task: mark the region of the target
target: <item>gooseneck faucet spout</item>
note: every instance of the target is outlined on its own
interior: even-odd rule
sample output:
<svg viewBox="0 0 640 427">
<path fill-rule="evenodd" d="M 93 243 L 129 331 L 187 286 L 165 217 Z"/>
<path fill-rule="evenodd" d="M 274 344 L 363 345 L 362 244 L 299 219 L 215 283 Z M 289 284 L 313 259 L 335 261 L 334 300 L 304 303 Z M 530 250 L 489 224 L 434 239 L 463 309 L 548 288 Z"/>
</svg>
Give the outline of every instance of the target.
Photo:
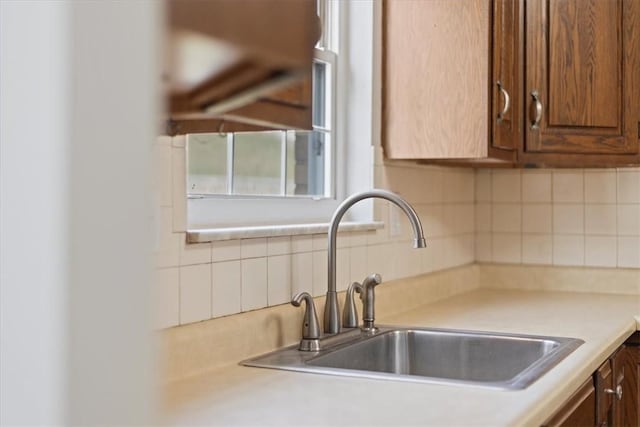
<svg viewBox="0 0 640 427">
<path fill-rule="evenodd" d="M 414 248 L 422 248 L 426 247 L 426 242 L 424 237 L 421 223 L 417 214 L 413 208 L 408 202 L 398 195 L 389 191 L 378 189 L 371 190 L 355 194 L 344 200 L 338 207 L 332 217 L 328 233 L 328 287 L 325 306 L 324 317 L 324 330 L 326 333 L 335 334 L 340 332 L 340 319 L 336 288 L 336 256 L 337 250 L 336 243 L 338 227 L 340 221 L 347 210 L 356 203 L 364 199 L 371 198 L 379 198 L 387 200 L 400 207 L 408 217 L 413 229 L 414 237 Z"/>
</svg>

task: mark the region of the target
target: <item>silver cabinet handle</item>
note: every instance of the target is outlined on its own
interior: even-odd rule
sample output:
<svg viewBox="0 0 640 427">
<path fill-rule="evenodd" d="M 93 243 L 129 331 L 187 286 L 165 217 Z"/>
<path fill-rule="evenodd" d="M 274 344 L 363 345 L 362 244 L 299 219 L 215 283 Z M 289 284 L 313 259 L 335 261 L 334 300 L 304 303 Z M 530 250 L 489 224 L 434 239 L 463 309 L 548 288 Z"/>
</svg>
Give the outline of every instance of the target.
<svg viewBox="0 0 640 427">
<path fill-rule="evenodd" d="M 538 129 L 542 118 L 543 108 L 542 102 L 540 100 L 539 94 L 537 90 L 534 90 L 530 93 L 533 99 L 535 110 L 535 117 L 531 124 L 531 129 Z"/>
<path fill-rule="evenodd" d="M 510 106 L 510 97 L 508 93 L 504 88 L 500 80 L 499 80 L 495 82 L 497 86 L 504 99 L 504 105 L 502 111 L 498 113 L 497 118 L 498 122 L 502 121 L 509 110 Z"/>
<path fill-rule="evenodd" d="M 615 390 L 607 388 L 603 389 L 606 394 L 613 394 L 616 396 L 617 400 L 622 400 L 623 392 L 622 386 L 621 385 L 617 385 L 615 389 Z"/>
</svg>

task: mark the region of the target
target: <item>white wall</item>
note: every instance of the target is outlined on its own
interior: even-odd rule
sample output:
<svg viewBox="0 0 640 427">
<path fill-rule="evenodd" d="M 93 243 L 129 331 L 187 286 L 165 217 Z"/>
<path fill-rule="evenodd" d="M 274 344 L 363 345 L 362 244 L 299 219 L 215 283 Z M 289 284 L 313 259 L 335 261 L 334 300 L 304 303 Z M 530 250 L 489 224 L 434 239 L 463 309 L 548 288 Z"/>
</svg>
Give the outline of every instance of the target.
<svg viewBox="0 0 640 427">
<path fill-rule="evenodd" d="M 148 172 L 157 108 L 159 2 L 151 1 L 129 2 L 99 2 L 1 1 L 1 12 L 1 204 L 1 278 L 0 423 L 10 425 L 59 425 L 63 424 L 140 425 L 151 423 L 154 409 L 152 343 L 149 326 L 151 231 Z"/>
<path fill-rule="evenodd" d="M 66 419 L 66 402 L 68 334 L 66 321 L 68 272 L 68 164 L 70 121 L 68 76 L 70 72 L 69 4 L 57 2 L 4 2 L 0 3 L 0 88 L 1 92 L 0 153 L 1 200 L 0 207 L 1 246 L 0 251 L 1 280 L 0 297 L 0 369 L 0 423 L 4 425 L 23 424 L 62 424 Z"/>
</svg>

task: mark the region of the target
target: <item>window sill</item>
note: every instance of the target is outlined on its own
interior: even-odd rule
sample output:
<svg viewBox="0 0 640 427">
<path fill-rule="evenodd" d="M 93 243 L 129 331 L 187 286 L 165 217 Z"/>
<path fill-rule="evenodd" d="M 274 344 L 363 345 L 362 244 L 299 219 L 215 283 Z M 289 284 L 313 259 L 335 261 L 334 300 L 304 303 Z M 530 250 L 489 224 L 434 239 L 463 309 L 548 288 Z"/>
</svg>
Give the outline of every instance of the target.
<svg viewBox="0 0 640 427">
<path fill-rule="evenodd" d="M 327 233 L 329 228 L 329 223 L 311 223 L 309 224 L 275 225 L 263 226 L 232 227 L 224 228 L 196 229 L 187 230 L 187 243 L 199 243 L 247 238 L 253 238 L 287 236 L 318 234 Z M 369 231 L 384 228 L 384 223 L 379 221 L 373 221 L 369 222 L 344 222 L 339 225 L 339 231 L 343 232 L 358 231 Z"/>
</svg>

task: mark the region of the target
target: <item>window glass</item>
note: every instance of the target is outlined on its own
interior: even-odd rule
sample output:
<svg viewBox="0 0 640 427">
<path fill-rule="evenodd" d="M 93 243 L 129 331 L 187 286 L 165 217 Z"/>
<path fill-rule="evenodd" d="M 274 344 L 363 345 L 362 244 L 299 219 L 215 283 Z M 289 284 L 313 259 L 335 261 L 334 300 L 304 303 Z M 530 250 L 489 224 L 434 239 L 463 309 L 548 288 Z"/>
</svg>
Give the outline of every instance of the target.
<svg viewBox="0 0 640 427">
<path fill-rule="evenodd" d="M 232 194 L 241 195 L 277 195 L 282 194 L 283 171 L 282 164 L 282 132 L 276 131 L 274 132 L 246 132 L 234 134 L 233 153 Z"/>
<path fill-rule="evenodd" d="M 325 156 L 325 134 L 320 132 L 296 131 L 287 132 L 287 169 L 286 192 L 286 196 L 321 196 L 325 194 L 324 187 L 326 157 Z"/>
<path fill-rule="evenodd" d="M 188 193 L 193 194 L 226 194 L 228 184 L 227 161 L 227 135 L 223 134 L 191 134 L 188 139 L 188 170 L 187 183 Z"/>
</svg>

